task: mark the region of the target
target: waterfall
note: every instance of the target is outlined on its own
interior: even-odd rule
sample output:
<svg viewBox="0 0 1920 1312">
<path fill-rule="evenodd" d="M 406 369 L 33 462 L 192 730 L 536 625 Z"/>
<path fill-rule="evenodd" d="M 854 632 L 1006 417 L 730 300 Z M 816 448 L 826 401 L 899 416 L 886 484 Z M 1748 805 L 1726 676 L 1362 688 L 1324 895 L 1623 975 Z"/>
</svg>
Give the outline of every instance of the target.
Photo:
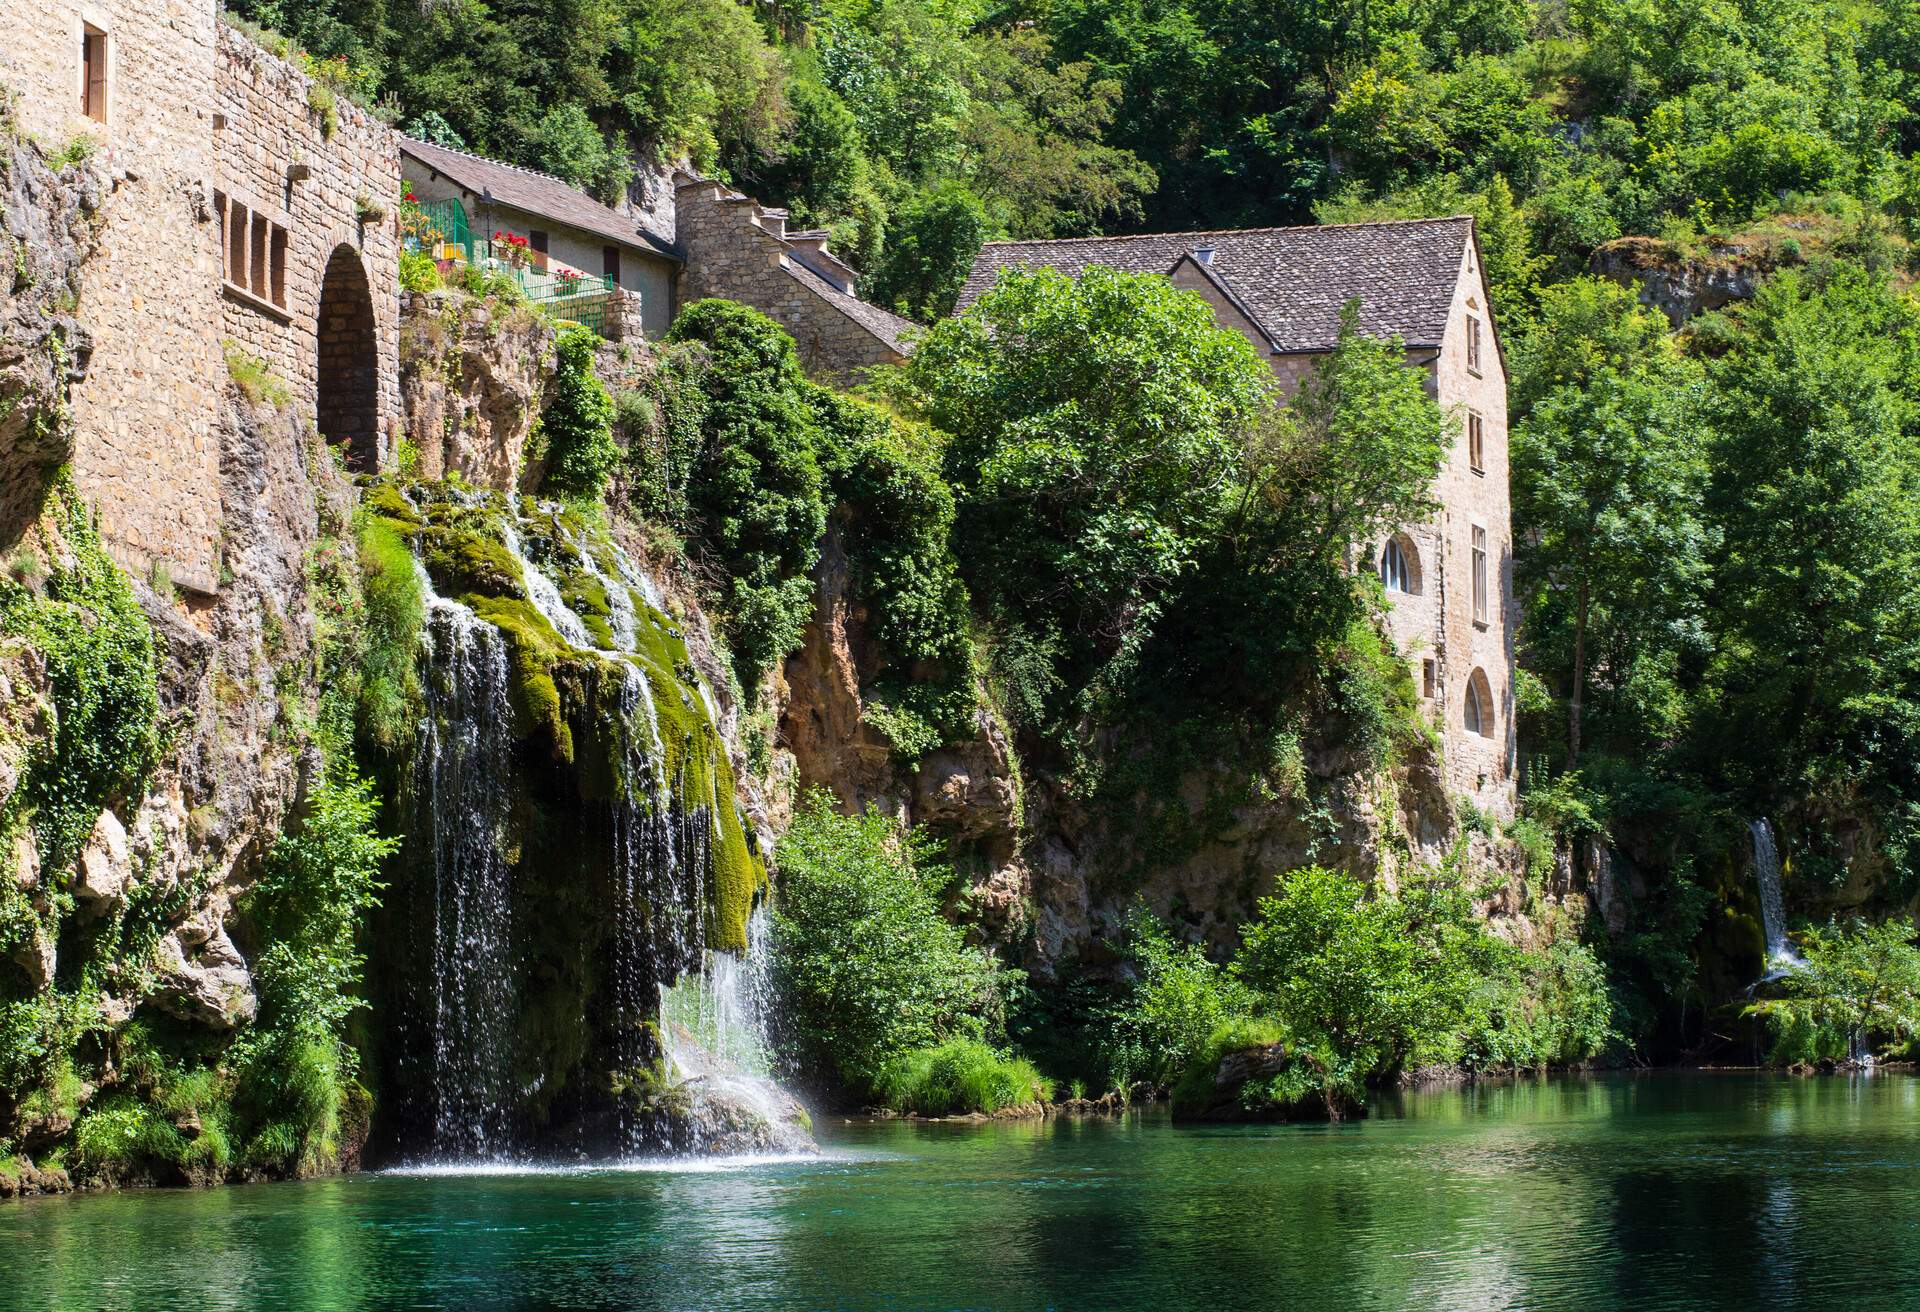
<svg viewBox="0 0 1920 1312">
<path fill-rule="evenodd" d="M 410 829 L 431 851 L 432 966 L 428 1010 L 432 1025 L 429 1086 L 432 1103 L 432 1155 L 442 1158 L 498 1158 L 507 1148 L 513 1015 L 508 868 L 501 849 L 507 816 L 511 714 L 506 646 L 499 632 L 461 604 L 429 594 L 423 670 L 427 711 L 418 734 Z"/>
<path fill-rule="evenodd" d="M 428 613 L 419 661 L 426 710 L 416 746 L 407 812 L 422 944 L 419 1028 L 399 1057 L 424 1085 L 423 1146 L 433 1161 L 501 1161 L 550 1148 L 623 1153 L 812 1146 L 796 1126 L 805 1113 L 772 1083 L 766 1038 L 768 920 L 763 905 L 749 918 L 746 952 L 719 951 L 713 941 L 721 859 L 752 860 L 736 814 L 713 694 L 696 673 L 652 580 L 615 544 L 593 537 L 548 505 L 488 502 L 423 487 L 406 498 L 427 519 L 456 505 L 455 525 L 487 525 L 520 573 L 525 598 L 441 597 L 423 581 Z M 579 761 L 557 773 L 522 749 L 525 643 L 550 644 L 560 638 L 565 713 Z M 516 923 L 516 893 L 521 907 L 546 910 L 556 895 L 586 920 L 576 937 L 533 914 Z M 568 1042 L 546 1044 L 557 988 L 569 1005 L 558 1018 Z M 537 625 L 532 638 L 498 626 Z M 719 943 L 739 940 L 737 918 Z"/>
<path fill-rule="evenodd" d="M 1749 823 L 1753 841 L 1753 858 L 1765 938 L 1765 969 L 1768 979 L 1776 976 L 1804 963 L 1793 950 L 1787 934 L 1783 897 L 1781 889 L 1781 865 L 1773 833 L 1769 824 L 1763 817 Z"/>
</svg>

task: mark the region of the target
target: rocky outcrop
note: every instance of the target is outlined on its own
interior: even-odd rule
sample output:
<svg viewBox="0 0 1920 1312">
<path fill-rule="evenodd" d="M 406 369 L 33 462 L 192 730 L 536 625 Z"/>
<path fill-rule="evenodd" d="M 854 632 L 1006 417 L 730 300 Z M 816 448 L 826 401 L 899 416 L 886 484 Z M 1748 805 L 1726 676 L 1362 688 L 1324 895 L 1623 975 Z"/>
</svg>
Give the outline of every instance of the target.
<svg viewBox="0 0 1920 1312">
<path fill-rule="evenodd" d="M 528 445 L 554 365 L 552 325 L 527 310 L 449 290 L 403 296 L 400 351 L 405 436 L 417 452 L 417 475 L 430 479 L 457 476 L 470 483 L 492 489 L 530 491 L 537 486 L 542 472 L 538 459 L 529 462 Z"/>
<path fill-rule="evenodd" d="M 36 515 L 48 471 L 71 457 L 71 428 L 61 421 L 68 386 L 85 375 L 92 341 L 75 317 L 81 265 L 94 247 L 94 217 L 109 183 L 83 160 L 55 168 L 38 145 L 13 131 L 6 106 L 0 102 L 0 546 L 11 546 Z"/>
<path fill-rule="evenodd" d="M 1737 242 L 1712 241 L 1701 252 L 1691 253 L 1674 244 L 1657 238 L 1636 236 L 1621 238 L 1596 248 L 1589 259 L 1589 272 L 1637 289 L 1640 302 L 1660 310 L 1676 329 L 1697 315 L 1753 296 L 1769 266 L 1758 253 Z"/>
</svg>

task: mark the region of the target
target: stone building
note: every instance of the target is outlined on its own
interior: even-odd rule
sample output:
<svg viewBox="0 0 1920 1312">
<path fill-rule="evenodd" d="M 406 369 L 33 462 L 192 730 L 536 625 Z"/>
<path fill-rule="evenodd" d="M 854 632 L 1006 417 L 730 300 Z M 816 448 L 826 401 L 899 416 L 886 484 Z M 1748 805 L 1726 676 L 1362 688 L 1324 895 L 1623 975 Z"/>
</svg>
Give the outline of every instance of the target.
<svg viewBox="0 0 1920 1312">
<path fill-rule="evenodd" d="M 91 366 L 73 399 L 78 438 L 72 466 L 79 489 L 96 505 L 109 549 L 136 571 L 164 571 L 191 594 L 216 592 L 221 578 L 218 420 L 229 345 L 262 359 L 288 388 L 292 405 L 365 467 L 388 451 L 397 418 L 397 245 L 391 213 L 400 186 L 397 152 L 391 130 L 218 21 L 215 0 L 6 0 L 0 72 L 22 128 L 49 146 L 89 145 L 112 179 L 95 253 L 84 266 L 77 313 L 91 333 Z"/>
<path fill-rule="evenodd" d="M 1449 788 L 1497 814 L 1510 816 L 1515 798 L 1514 643 L 1518 614 L 1513 597 L 1507 430 L 1507 379 L 1471 218 L 986 244 L 958 299 L 962 311 L 980 297 L 1007 266 L 1050 266 L 1073 276 L 1093 265 L 1161 274 L 1207 299 L 1221 323 L 1243 334 L 1257 347 L 1289 395 L 1335 342 L 1342 308 L 1357 298 L 1363 333 L 1399 337 L 1454 427 L 1455 441 L 1436 478 L 1432 494 L 1440 509 L 1430 521 L 1407 526 L 1368 549 L 1391 601 L 1390 625 L 1401 651 L 1412 663 L 1416 688 L 1442 733 Z"/>
<path fill-rule="evenodd" d="M 529 259 L 541 274 L 582 274 L 621 289 L 623 302 L 637 302 L 639 326 L 648 337 L 664 335 L 673 320 L 675 283 L 683 261 L 670 239 L 654 232 L 639 217 L 610 208 L 560 179 L 526 168 L 403 137 L 399 145 L 405 182 L 422 205 L 458 200 L 475 244 L 485 245 L 496 231 L 527 239 Z M 622 319 L 633 313 L 622 306 Z"/>
<path fill-rule="evenodd" d="M 766 207 L 712 179 L 681 171 L 674 177 L 675 241 L 687 260 L 677 298 L 682 305 L 706 297 L 723 297 L 756 307 L 786 328 L 796 341 L 802 362 L 811 375 L 854 383 L 872 366 L 900 362 L 908 351 L 911 321 L 860 299 L 855 290 L 856 271 L 831 253 L 826 231 L 786 231 L 786 210 Z"/>
</svg>

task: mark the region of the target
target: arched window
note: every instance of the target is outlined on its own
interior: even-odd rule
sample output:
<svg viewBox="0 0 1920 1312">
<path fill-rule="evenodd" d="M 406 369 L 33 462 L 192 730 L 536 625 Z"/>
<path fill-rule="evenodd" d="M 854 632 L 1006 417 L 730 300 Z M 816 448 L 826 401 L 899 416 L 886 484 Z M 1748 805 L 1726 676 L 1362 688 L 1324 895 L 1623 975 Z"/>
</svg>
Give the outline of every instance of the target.
<svg viewBox="0 0 1920 1312">
<path fill-rule="evenodd" d="M 1409 542 L 1402 535 L 1387 539 L 1382 551 L 1379 564 L 1379 573 L 1386 591 L 1407 594 L 1417 594 L 1420 590 L 1417 555 Z"/>
<path fill-rule="evenodd" d="M 1489 738 L 1495 735 L 1495 715 L 1491 693 L 1484 671 L 1475 669 L 1467 682 L 1463 712 L 1463 723 L 1467 731 Z"/>
</svg>

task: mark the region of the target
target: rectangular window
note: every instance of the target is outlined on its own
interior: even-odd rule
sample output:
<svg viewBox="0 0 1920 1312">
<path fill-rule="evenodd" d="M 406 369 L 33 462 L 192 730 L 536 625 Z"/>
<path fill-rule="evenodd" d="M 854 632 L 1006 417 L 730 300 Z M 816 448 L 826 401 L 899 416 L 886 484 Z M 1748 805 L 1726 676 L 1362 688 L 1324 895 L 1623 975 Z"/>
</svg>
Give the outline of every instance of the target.
<svg viewBox="0 0 1920 1312">
<path fill-rule="evenodd" d="M 1474 315 L 1468 315 L 1466 319 L 1467 339 L 1467 366 L 1469 371 L 1477 375 L 1481 372 L 1481 326 L 1479 321 Z"/>
<path fill-rule="evenodd" d="M 104 123 L 107 116 L 107 87 L 108 67 L 106 34 L 87 24 L 83 29 L 82 50 L 82 82 L 81 109 L 86 117 Z"/>
<path fill-rule="evenodd" d="M 248 265 L 249 279 L 241 284 L 263 299 L 269 295 L 268 274 L 269 222 L 264 215 L 256 213 L 251 216 L 251 228 Z"/>
<path fill-rule="evenodd" d="M 247 246 L 249 227 L 249 215 L 245 206 L 237 202 L 230 203 L 226 226 L 227 236 L 225 277 L 228 282 L 237 285 L 244 285 L 247 259 Z"/>
<path fill-rule="evenodd" d="M 1474 526 L 1472 530 L 1471 558 L 1473 614 L 1474 621 L 1481 624 L 1487 623 L 1488 617 L 1487 536 L 1484 527 Z"/>
<path fill-rule="evenodd" d="M 272 227 L 270 245 L 269 295 L 274 305 L 286 308 L 286 286 L 285 269 L 288 244 L 288 234 L 284 228 L 276 224 Z"/>
<path fill-rule="evenodd" d="M 608 245 L 603 248 L 603 272 L 613 285 L 619 285 L 621 276 L 620 249 L 616 246 Z"/>
<path fill-rule="evenodd" d="M 1436 696 L 1437 686 L 1437 676 L 1436 663 L 1433 658 L 1425 658 L 1423 662 L 1423 696 L 1430 700 Z"/>
<path fill-rule="evenodd" d="M 1484 474 L 1483 418 L 1477 412 L 1468 411 L 1467 426 L 1470 468 L 1477 474 Z"/>
</svg>

